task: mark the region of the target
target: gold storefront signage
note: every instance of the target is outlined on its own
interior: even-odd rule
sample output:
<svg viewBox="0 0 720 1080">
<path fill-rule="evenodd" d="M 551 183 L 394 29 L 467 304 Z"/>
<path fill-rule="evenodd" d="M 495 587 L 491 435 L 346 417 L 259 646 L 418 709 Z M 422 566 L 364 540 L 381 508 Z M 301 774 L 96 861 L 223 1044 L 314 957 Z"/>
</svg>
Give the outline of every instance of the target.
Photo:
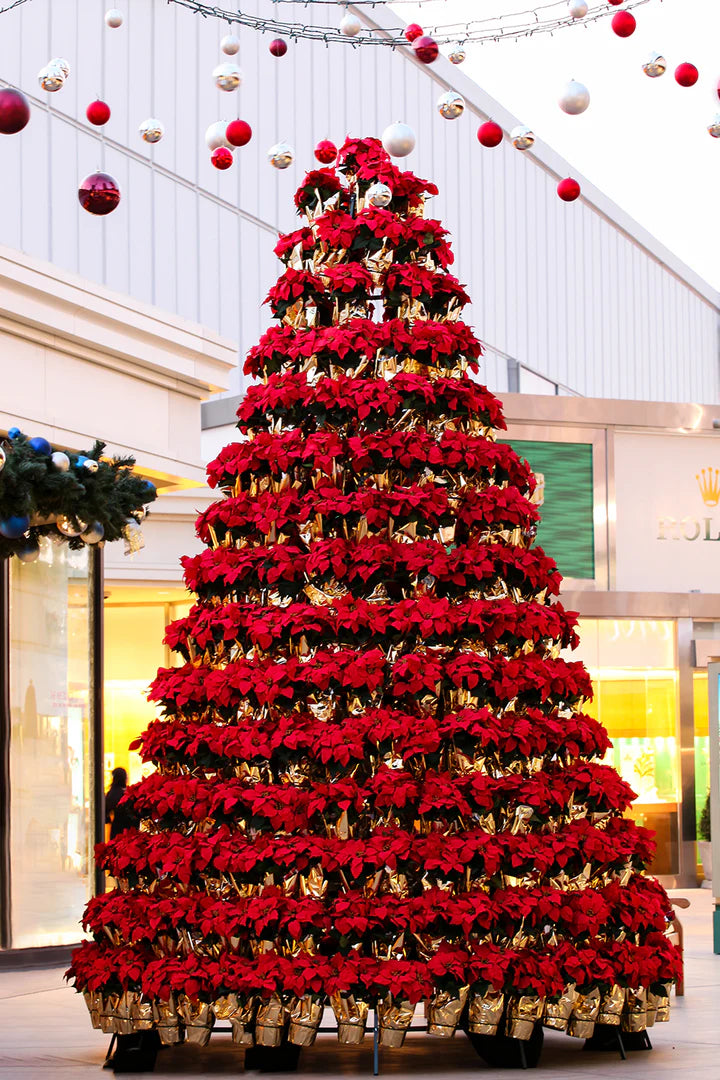
<svg viewBox="0 0 720 1080">
<path fill-rule="evenodd" d="M 693 517 L 687 516 L 680 519 L 665 516 L 658 521 L 658 540 L 720 541 L 720 521 L 712 516 Z M 709 467 L 703 469 L 696 476 L 697 485 L 704 504 L 712 509 L 720 504 L 720 469 Z"/>
</svg>

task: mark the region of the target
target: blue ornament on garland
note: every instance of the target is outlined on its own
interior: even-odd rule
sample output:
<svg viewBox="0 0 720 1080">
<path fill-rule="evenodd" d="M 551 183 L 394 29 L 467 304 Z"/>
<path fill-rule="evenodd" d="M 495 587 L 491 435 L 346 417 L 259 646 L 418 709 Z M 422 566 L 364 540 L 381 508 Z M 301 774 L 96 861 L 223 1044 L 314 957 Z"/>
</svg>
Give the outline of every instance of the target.
<svg viewBox="0 0 720 1080">
<path fill-rule="evenodd" d="M 39 544 L 34 539 L 30 539 L 20 548 L 15 552 L 19 560 L 24 563 L 31 563 L 38 559 L 40 552 Z"/>
<path fill-rule="evenodd" d="M 52 452 L 52 447 L 48 440 L 43 437 L 34 437 L 29 440 L 28 445 L 33 448 L 36 452 L 49 457 Z"/>
<path fill-rule="evenodd" d="M 156 495 L 156 488 L 154 484 L 150 481 L 146 480 L 145 483 L 145 489 L 150 497 Z"/>
<path fill-rule="evenodd" d="M 74 468 L 81 468 L 88 459 L 85 455 L 78 455 L 74 463 Z"/>
<path fill-rule="evenodd" d="M 15 515 L 4 520 L 0 521 L 0 534 L 8 539 L 19 539 L 27 530 L 30 524 L 29 517 L 24 515 Z"/>
<path fill-rule="evenodd" d="M 15 439 L 22 435 L 21 430 L 16 426 L 14 426 L 9 429 L 8 434 L 9 439 Z"/>
</svg>

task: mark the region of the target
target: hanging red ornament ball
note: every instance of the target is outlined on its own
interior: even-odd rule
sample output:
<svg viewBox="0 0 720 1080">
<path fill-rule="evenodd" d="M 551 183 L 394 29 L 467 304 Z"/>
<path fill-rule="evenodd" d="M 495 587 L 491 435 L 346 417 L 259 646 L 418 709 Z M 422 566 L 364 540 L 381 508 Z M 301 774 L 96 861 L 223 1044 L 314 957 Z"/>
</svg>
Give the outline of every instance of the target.
<svg viewBox="0 0 720 1080">
<path fill-rule="evenodd" d="M 717 95 L 720 100 L 720 81 L 718 81 L 717 88 Z"/>
<path fill-rule="evenodd" d="M 608 0 L 608 3 L 614 6 L 618 6 L 625 1 L 623 0 Z"/>
<path fill-rule="evenodd" d="M 103 100 L 95 100 L 89 104 L 86 110 L 86 115 L 89 122 L 96 126 L 101 126 L 107 123 L 110 118 L 111 112 L 110 107 Z"/>
<path fill-rule="evenodd" d="M 220 146 L 213 151 L 211 157 L 211 162 L 216 169 L 223 170 L 230 168 L 233 163 L 233 156 L 231 151 L 226 147 Z"/>
<path fill-rule="evenodd" d="M 338 152 L 335 144 L 329 140 L 322 140 L 317 145 L 314 151 L 315 158 L 322 164 L 328 165 L 335 161 Z"/>
<path fill-rule="evenodd" d="M 480 143 L 484 146 L 490 148 L 498 146 L 503 141 L 503 131 L 499 124 L 489 121 L 482 124 L 479 128 L 477 133 L 477 137 Z"/>
<path fill-rule="evenodd" d="M 696 66 L 688 62 L 683 62 L 675 69 L 675 77 L 676 81 L 680 86 L 687 87 L 691 87 L 697 83 L 699 76 L 699 72 Z"/>
<path fill-rule="evenodd" d="M 25 95 L 19 91 L 11 88 L 0 89 L 0 134 L 16 134 L 26 126 L 30 117 L 30 107 Z"/>
<path fill-rule="evenodd" d="M 252 129 L 248 123 L 239 119 L 231 121 L 227 126 L 226 131 L 226 139 L 234 146 L 244 146 L 252 139 Z"/>
<path fill-rule="evenodd" d="M 616 35 L 622 38 L 626 38 L 632 35 L 635 31 L 637 25 L 635 17 L 629 11 L 622 11 L 614 15 L 612 21 L 612 28 Z"/>
<path fill-rule="evenodd" d="M 120 201 L 120 191 L 116 181 L 111 175 L 103 172 L 96 172 L 86 177 L 82 182 L 78 191 L 78 198 L 83 209 L 95 215 L 106 215 L 112 212 L 118 205 Z"/>
<path fill-rule="evenodd" d="M 406 28 L 404 36 L 411 43 L 423 35 L 423 29 L 419 24 L 411 23 Z"/>
<path fill-rule="evenodd" d="M 269 50 L 272 55 L 276 57 L 281 57 L 285 55 L 288 49 L 287 42 L 281 38 L 276 38 L 271 41 L 269 45 Z"/>
<path fill-rule="evenodd" d="M 557 193 L 560 199 L 566 202 L 571 202 L 576 200 L 581 194 L 581 189 L 580 185 L 575 179 L 568 177 L 560 181 L 557 187 Z"/>
<path fill-rule="evenodd" d="M 432 63 L 437 57 L 439 53 L 439 49 L 435 40 L 428 36 L 424 35 L 415 39 L 412 44 L 417 59 L 426 64 Z"/>
</svg>

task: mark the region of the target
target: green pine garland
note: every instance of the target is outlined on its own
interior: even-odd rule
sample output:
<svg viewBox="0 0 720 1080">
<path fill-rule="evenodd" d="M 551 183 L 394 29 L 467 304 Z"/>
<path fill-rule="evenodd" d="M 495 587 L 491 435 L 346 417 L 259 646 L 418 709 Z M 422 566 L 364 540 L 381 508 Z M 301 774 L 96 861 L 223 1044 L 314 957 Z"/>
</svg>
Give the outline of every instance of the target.
<svg viewBox="0 0 720 1080">
<path fill-rule="evenodd" d="M 106 443 L 96 440 L 91 450 L 84 454 L 65 451 L 71 463 L 66 472 L 58 468 L 50 456 L 33 447 L 26 435 L 19 433 L 0 443 L 6 458 L 0 473 L 0 523 L 14 517 L 29 518 L 29 529 L 16 540 L 0 534 L 0 558 L 6 558 L 24 551 L 42 536 L 50 536 L 67 542 L 71 548 L 78 549 L 85 546 L 81 536 L 67 537 L 56 526 L 57 518 L 68 518 L 73 527 L 92 527 L 98 522 L 103 528 L 105 542 L 113 542 L 123 537 L 129 521 L 140 521 L 145 515 L 145 506 L 157 497 L 154 485 L 133 473 L 135 459 L 131 456 L 101 460 Z M 93 472 L 82 464 L 84 459 L 97 461 L 97 469 Z"/>
</svg>

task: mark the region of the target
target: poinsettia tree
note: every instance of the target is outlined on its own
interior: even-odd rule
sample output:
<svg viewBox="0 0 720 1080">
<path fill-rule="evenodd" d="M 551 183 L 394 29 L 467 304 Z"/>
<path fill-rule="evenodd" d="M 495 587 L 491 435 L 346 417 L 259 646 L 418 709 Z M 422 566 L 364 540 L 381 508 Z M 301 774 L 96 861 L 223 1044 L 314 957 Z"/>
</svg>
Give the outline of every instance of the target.
<svg viewBox="0 0 720 1080">
<path fill-rule="evenodd" d="M 179 665 L 160 671 L 151 691 L 161 713 L 135 745 L 155 770 L 126 794 L 140 825 L 99 848 L 98 859 L 117 887 L 89 903 L 84 925 L 93 937 L 76 952 L 71 971 L 99 1026 L 122 1033 L 157 1026 L 164 1041 L 206 1041 L 215 1019 L 229 1020 L 239 1044 L 311 1043 L 325 1006 L 331 1004 L 344 1042 L 360 1041 L 371 1006 L 378 1009 L 382 1043 L 399 1046 L 418 1002 L 425 1000 L 430 1033 L 450 1036 L 459 1024 L 473 1033 L 528 1039 L 538 1023 L 586 1038 L 597 1023 L 638 1031 L 667 1015 L 669 984 L 678 972 L 677 956 L 666 936 L 669 900 L 646 871 L 653 854 L 652 836 L 626 816 L 634 793 L 604 760 L 610 744 L 605 730 L 583 710 L 592 690 L 586 670 L 567 656 L 577 641 L 574 616 L 557 599 L 561 579 L 552 560 L 534 544 L 538 519 L 529 467 L 495 435 L 505 427 L 499 402 L 475 379 L 482 347 L 461 315 L 469 297 L 449 269 L 454 260 L 442 225 L 423 216 L 434 185 L 396 169 L 375 139 L 346 141 L 337 168 L 310 172 L 295 197 L 307 224 L 280 239 L 276 251 L 286 266 L 267 300 L 276 323 L 250 352 L 245 371 L 256 378 L 239 409 L 240 436 L 208 466 L 209 481 L 223 496 L 197 519 L 206 551 L 182 562 L 196 605 L 166 633 Z"/>
</svg>

